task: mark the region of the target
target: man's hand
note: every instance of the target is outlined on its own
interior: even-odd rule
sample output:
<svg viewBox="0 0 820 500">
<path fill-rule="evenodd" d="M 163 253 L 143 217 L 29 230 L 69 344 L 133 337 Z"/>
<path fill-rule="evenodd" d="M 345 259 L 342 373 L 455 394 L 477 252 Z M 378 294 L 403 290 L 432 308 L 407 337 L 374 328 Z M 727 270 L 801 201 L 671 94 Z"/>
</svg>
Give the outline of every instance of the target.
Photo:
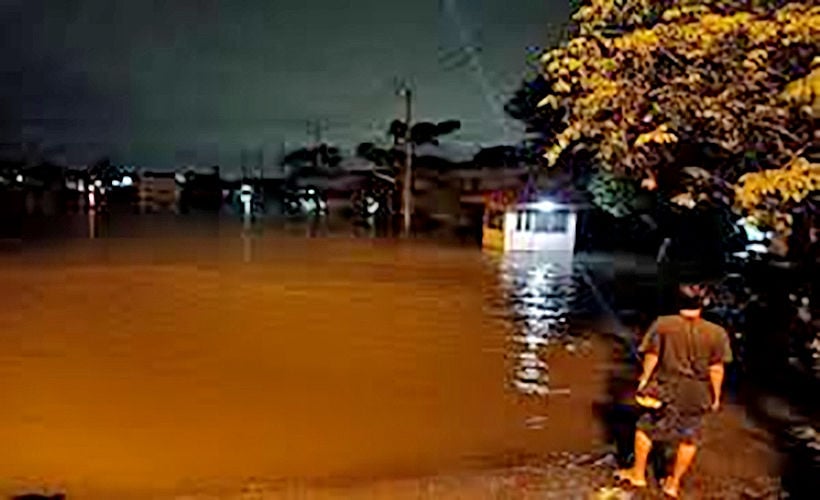
<svg viewBox="0 0 820 500">
<path fill-rule="evenodd" d="M 718 411 L 720 408 L 721 391 L 724 375 L 724 367 L 722 363 L 709 366 L 709 373 L 713 396 L 712 411 Z"/>
</svg>

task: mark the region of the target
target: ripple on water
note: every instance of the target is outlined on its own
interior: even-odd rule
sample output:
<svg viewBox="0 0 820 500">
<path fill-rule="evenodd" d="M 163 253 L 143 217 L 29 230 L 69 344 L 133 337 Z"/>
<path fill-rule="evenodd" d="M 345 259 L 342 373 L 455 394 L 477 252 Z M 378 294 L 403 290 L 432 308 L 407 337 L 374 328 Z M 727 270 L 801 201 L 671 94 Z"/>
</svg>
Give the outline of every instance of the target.
<svg viewBox="0 0 820 500">
<path fill-rule="evenodd" d="M 515 362 L 512 384 L 516 391 L 526 395 L 544 396 L 567 390 L 558 390 L 550 385 L 549 366 L 546 360 L 547 349 L 557 344 L 575 345 L 576 336 L 572 329 L 571 315 L 585 309 L 590 296 L 583 279 L 581 267 L 569 254 L 523 254 L 508 254 L 493 262 L 499 275 L 500 291 L 490 309 L 507 323 Z"/>
</svg>

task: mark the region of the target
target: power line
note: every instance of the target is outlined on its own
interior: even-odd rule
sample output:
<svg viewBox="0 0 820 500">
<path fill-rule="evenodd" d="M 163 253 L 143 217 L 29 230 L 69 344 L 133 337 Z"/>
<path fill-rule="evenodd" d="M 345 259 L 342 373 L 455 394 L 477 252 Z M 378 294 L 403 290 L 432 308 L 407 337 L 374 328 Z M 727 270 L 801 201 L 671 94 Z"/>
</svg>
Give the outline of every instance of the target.
<svg viewBox="0 0 820 500">
<path fill-rule="evenodd" d="M 485 100 L 493 113 L 501 118 L 505 117 L 503 108 L 495 97 L 498 93 L 491 85 L 479 57 L 479 52 L 471 41 L 466 29 L 462 21 L 458 7 L 455 0 L 440 0 L 440 7 L 444 12 L 445 16 L 449 16 L 456 28 L 456 31 L 460 38 L 462 47 L 467 56 L 467 60 L 477 78 L 478 82 L 482 89 Z M 510 135 L 512 132 L 507 121 L 503 119 L 501 122 L 505 132 Z"/>
</svg>

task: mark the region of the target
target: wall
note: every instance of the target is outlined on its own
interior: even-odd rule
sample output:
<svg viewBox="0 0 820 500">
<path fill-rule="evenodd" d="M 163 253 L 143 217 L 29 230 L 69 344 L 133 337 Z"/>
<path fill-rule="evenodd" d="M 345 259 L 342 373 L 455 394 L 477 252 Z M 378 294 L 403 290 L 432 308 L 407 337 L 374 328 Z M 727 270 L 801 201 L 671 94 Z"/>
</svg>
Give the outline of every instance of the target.
<svg viewBox="0 0 820 500">
<path fill-rule="evenodd" d="M 517 222 L 518 212 L 514 211 L 505 214 L 505 236 L 504 240 L 505 246 L 505 251 L 556 251 L 573 253 L 576 239 L 576 223 L 577 215 L 574 211 L 568 214 L 567 231 L 563 233 L 545 233 L 517 230 Z"/>
</svg>

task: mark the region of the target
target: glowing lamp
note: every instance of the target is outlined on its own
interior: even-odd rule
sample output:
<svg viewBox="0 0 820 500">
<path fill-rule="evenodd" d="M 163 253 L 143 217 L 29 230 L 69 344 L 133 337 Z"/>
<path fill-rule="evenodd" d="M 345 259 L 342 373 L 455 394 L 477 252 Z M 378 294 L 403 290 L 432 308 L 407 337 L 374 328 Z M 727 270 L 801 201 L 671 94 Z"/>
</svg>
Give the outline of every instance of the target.
<svg viewBox="0 0 820 500">
<path fill-rule="evenodd" d="M 551 201 L 547 200 L 542 200 L 533 204 L 533 208 L 540 211 L 545 212 L 549 212 L 553 211 L 557 208 L 556 204 Z"/>
</svg>

